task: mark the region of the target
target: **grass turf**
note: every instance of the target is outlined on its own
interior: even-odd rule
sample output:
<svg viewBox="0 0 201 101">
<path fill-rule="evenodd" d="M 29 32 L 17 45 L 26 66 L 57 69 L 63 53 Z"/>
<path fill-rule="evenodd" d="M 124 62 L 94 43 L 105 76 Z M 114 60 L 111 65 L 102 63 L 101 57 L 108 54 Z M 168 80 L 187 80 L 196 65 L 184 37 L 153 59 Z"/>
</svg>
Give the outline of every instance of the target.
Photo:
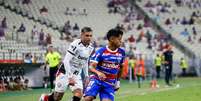
<svg viewBox="0 0 201 101">
<path fill-rule="evenodd" d="M 172 84 L 174 85 L 170 87 L 165 87 L 164 80 L 159 80 L 158 84 L 160 85 L 160 88 L 155 89 L 151 89 L 148 81 L 145 81 L 143 84 L 141 88 L 139 88 L 137 87 L 137 83 L 128 83 L 128 81 L 126 80 L 122 80 L 121 82 L 121 86 L 120 90 L 116 93 L 115 97 L 115 101 L 161 101 L 199 101 L 201 98 L 201 78 L 180 78 L 175 81 L 177 82 Z M 50 91 L 47 89 L 33 89 L 35 90 L 21 91 L 17 91 L 0 93 L 0 101 L 38 101 L 38 99 L 41 93 L 47 93 Z M 69 101 L 72 95 L 70 90 L 67 90 L 62 101 Z M 98 97 L 95 101 L 99 101 Z M 178 84 L 181 86 L 176 86 Z"/>
</svg>

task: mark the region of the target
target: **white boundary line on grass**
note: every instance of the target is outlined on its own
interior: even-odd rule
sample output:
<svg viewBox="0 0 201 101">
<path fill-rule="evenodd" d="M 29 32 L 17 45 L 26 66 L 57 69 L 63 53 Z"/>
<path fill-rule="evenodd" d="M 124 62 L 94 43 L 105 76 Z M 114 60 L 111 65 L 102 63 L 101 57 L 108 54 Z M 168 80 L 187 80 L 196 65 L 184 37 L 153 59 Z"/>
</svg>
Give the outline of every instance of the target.
<svg viewBox="0 0 201 101">
<path fill-rule="evenodd" d="M 199 84 L 193 84 L 191 85 L 179 87 L 172 86 L 172 87 L 158 88 L 154 89 L 148 88 L 150 89 L 144 89 L 136 91 L 128 90 L 124 92 L 118 94 L 120 95 L 122 96 L 117 96 L 114 98 L 118 99 L 122 98 L 120 99 L 127 97 L 127 96 L 136 95 L 144 95 L 157 92 L 165 91 L 172 90 L 180 88 L 184 88 L 194 86 L 201 85 Z M 130 94 L 132 95 L 129 95 Z"/>
</svg>

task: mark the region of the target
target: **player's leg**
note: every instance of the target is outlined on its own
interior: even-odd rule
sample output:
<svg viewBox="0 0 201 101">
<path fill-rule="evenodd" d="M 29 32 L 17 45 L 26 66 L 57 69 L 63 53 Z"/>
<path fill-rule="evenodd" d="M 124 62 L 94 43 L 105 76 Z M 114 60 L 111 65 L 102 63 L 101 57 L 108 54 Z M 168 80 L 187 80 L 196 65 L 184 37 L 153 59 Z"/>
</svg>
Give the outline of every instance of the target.
<svg viewBox="0 0 201 101">
<path fill-rule="evenodd" d="M 160 77 L 160 66 L 156 66 L 157 79 L 161 78 Z"/>
<path fill-rule="evenodd" d="M 168 74 L 169 70 L 166 66 L 165 68 L 165 81 L 166 85 L 169 85 L 169 78 Z"/>
<path fill-rule="evenodd" d="M 103 99 L 100 101 L 111 101 L 113 100 L 107 99 Z"/>
<path fill-rule="evenodd" d="M 55 85 L 55 92 L 53 93 L 53 97 L 56 101 L 60 101 L 62 98 L 66 89 L 68 84 L 68 80 L 65 74 L 61 73 L 58 73 L 56 78 Z"/>
<path fill-rule="evenodd" d="M 104 87 L 103 86 L 99 93 L 100 99 L 102 101 L 114 101 L 114 97 L 115 93 L 114 95 L 115 92 L 114 87 L 112 85 L 106 84 L 102 84 Z"/>
<path fill-rule="evenodd" d="M 158 78 L 160 78 L 161 68 L 161 66 L 159 66 L 158 69 Z"/>
<path fill-rule="evenodd" d="M 172 69 L 172 63 L 170 63 L 169 66 L 169 75 L 170 75 L 169 79 L 172 80 L 173 80 Z"/>
<path fill-rule="evenodd" d="M 82 90 L 81 89 L 77 89 L 73 91 L 73 96 L 71 101 L 80 101 L 82 97 L 83 93 L 82 95 Z"/>
<path fill-rule="evenodd" d="M 56 65 L 55 67 L 50 68 L 49 72 L 50 78 L 50 82 L 51 90 L 53 90 L 54 86 L 54 81 L 56 78 L 56 74 L 58 69 Z"/>
<path fill-rule="evenodd" d="M 186 76 L 186 68 L 183 68 L 183 76 Z"/>
<path fill-rule="evenodd" d="M 138 75 L 137 76 L 138 88 L 141 88 L 141 78 L 140 77 L 142 76 Z"/>
<path fill-rule="evenodd" d="M 42 94 L 40 100 L 38 101 L 60 101 L 62 98 L 67 87 L 67 80 L 66 76 L 62 73 L 60 73 L 56 78 L 55 87 L 55 91 L 50 94 Z"/>
<path fill-rule="evenodd" d="M 90 81 L 84 92 L 84 101 L 93 101 L 96 97 L 96 96 L 99 92 L 101 88 L 101 86 L 98 80 L 94 79 L 90 79 Z"/>
<path fill-rule="evenodd" d="M 60 93 L 62 92 L 53 92 L 49 94 L 42 94 L 39 100 L 40 101 L 60 101 L 62 98 L 64 94 L 64 92 Z"/>
<path fill-rule="evenodd" d="M 93 101 L 93 99 L 96 99 L 92 96 L 85 96 L 84 99 L 84 101 Z"/>
<path fill-rule="evenodd" d="M 71 91 L 72 89 L 73 94 L 72 101 L 80 101 L 83 95 L 82 91 L 83 93 L 83 85 L 81 77 L 82 76 L 76 75 L 72 78 L 76 81 L 74 82 L 76 82 L 74 86 L 70 86 Z"/>
<path fill-rule="evenodd" d="M 59 101 L 63 98 L 64 92 L 54 92 L 49 96 L 49 99 L 52 99 L 47 101 Z"/>
<path fill-rule="evenodd" d="M 54 86 L 53 87 L 54 83 L 53 84 L 54 80 L 54 68 L 50 68 L 49 72 L 50 78 L 50 84 L 51 90 L 52 90 Z"/>
</svg>

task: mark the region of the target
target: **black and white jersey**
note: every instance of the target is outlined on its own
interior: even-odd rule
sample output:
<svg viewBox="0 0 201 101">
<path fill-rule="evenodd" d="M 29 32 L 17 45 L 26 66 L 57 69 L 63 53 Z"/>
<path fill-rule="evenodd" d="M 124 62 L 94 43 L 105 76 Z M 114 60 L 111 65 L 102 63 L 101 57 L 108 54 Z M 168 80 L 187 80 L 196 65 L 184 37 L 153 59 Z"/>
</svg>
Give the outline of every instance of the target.
<svg viewBox="0 0 201 101">
<path fill-rule="evenodd" d="M 89 61 L 88 63 L 89 58 L 92 53 L 94 49 L 95 48 L 91 45 L 93 44 L 87 45 L 89 46 L 84 46 L 80 39 L 76 39 L 78 40 L 74 40 L 70 45 L 65 56 L 65 57 L 63 61 L 65 69 L 65 72 L 66 70 L 68 74 L 67 75 L 69 76 L 73 74 L 80 74 L 82 69 L 84 70 L 85 75 L 89 76 L 88 75 L 88 67 Z"/>
</svg>

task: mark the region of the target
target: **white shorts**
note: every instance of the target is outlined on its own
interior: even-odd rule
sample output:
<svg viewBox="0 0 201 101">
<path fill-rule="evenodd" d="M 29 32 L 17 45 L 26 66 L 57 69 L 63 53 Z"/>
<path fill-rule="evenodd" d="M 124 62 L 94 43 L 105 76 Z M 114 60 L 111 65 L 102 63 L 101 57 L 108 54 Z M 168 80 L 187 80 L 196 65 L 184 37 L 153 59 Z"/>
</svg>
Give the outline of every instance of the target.
<svg viewBox="0 0 201 101">
<path fill-rule="evenodd" d="M 62 73 L 61 73 L 56 77 L 55 86 L 55 92 L 61 92 L 62 93 L 63 91 L 64 93 L 67 88 L 69 83 L 68 80 L 67 76 Z M 83 85 L 82 80 L 80 75 L 73 75 L 72 79 L 73 78 L 75 80 L 76 84 L 74 86 L 70 86 L 68 87 L 72 90 L 70 91 L 73 91 L 77 89 L 83 89 Z"/>
</svg>

